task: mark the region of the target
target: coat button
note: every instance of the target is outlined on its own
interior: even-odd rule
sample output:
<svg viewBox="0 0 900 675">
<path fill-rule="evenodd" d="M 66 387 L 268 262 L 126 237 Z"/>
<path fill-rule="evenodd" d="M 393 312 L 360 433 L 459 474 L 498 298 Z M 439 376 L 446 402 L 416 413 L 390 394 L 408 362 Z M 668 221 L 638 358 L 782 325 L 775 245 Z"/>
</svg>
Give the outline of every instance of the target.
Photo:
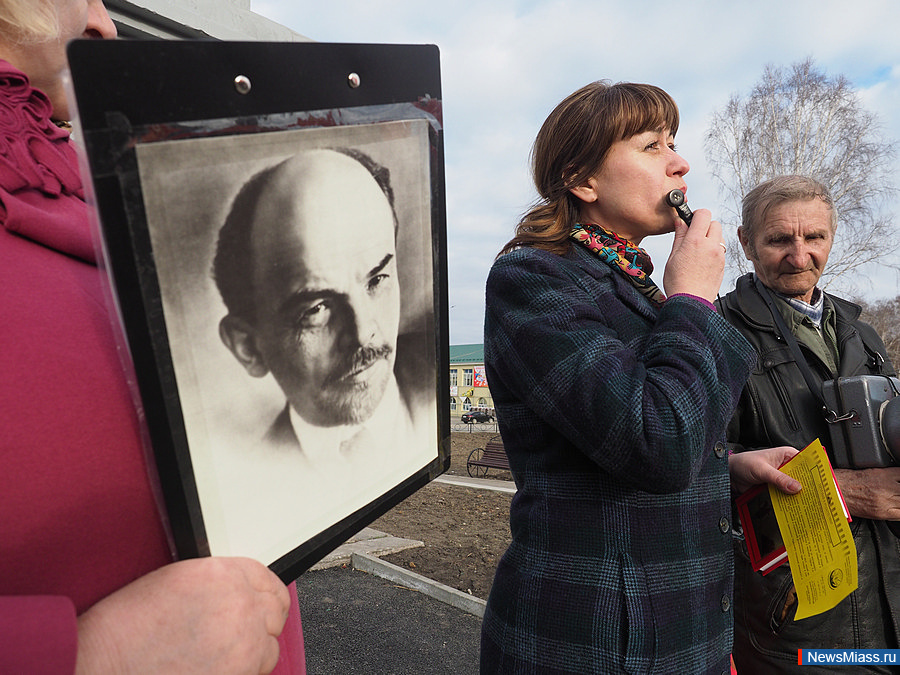
<svg viewBox="0 0 900 675">
<path fill-rule="evenodd" d="M 721 460 L 726 454 L 726 444 L 720 441 L 716 443 L 714 450 L 715 456 Z"/>
<path fill-rule="evenodd" d="M 723 595 L 721 601 L 721 606 L 722 612 L 728 612 L 730 608 L 730 599 L 727 595 Z"/>
<path fill-rule="evenodd" d="M 719 522 L 719 528 L 722 533 L 727 533 L 730 529 L 730 524 L 728 518 L 723 516 Z"/>
</svg>

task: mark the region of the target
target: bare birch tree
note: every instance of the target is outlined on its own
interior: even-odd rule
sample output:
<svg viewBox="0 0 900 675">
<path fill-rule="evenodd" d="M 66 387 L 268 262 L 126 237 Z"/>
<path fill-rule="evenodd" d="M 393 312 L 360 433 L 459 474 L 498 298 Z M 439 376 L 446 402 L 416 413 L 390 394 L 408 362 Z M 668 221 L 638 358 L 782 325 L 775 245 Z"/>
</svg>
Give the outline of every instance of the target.
<svg viewBox="0 0 900 675">
<path fill-rule="evenodd" d="M 831 188 L 840 220 L 835 242 L 822 283 L 828 285 L 838 280 L 841 287 L 855 289 L 858 276 L 848 274 L 885 259 L 900 248 L 892 214 L 884 209 L 893 191 L 890 172 L 896 143 L 882 139 L 877 115 L 865 109 L 856 90 L 844 76 L 828 77 L 810 58 L 785 68 L 769 65 L 748 95 L 734 94 L 723 109 L 715 112 L 704 139 L 707 162 L 726 202 L 727 213 L 720 218 L 730 233 L 729 262 L 743 272 L 750 268 L 737 241 L 736 228 L 740 223 L 740 206 L 743 195 L 762 181 L 784 173 L 811 176 Z"/>
<path fill-rule="evenodd" d="M 859 298 L 853 300 L 862 306 L 862 319 L 873 326 L 884 342 L 887 349 L 887 353 L 895 367 L 900 366 L 900 295 L 893 298 L 879 300 L 871 303 Z"/>
</svg>

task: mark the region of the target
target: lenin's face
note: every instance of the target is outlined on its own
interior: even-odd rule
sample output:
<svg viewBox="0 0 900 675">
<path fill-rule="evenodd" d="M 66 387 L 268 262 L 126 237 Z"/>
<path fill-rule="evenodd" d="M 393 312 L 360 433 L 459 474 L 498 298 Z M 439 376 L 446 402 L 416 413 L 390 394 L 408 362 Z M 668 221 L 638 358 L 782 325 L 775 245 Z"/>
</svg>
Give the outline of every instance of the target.
<svg viewBox="0 0 900 675">
<path fill-rule="evenodd" d="M 253 339 L 262 365 L 271 372 L 296 412 L 311 424 L 324 427 L 367 421 L 382 398 L 393 371 L 399 322 L 400 302 L 395 249 L 395 222 L 389 201 L 369 172 L 355 160 L 333 151 L 312 151 L 292 160 L 275 173 L 265 189 L 253 223 L 253 283 L 256 311 Z"/>
</svg>

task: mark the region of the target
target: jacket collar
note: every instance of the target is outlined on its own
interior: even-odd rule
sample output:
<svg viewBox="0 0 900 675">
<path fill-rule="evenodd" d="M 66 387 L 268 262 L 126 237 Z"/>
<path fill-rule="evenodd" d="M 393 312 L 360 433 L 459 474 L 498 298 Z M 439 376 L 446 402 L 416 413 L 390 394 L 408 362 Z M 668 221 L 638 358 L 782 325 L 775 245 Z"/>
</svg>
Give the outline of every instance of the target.
<svg viewBox="0 0 900 675">
<path fill-rule="evenodd" d="M 755 287 L 752 272 L 740 277 L 736 283 L 736 289 L 727 295 L 724 301 L 731 310 L 738 313 L 753 329 L 777 333 L 772 316 L 765 302 Z M 849 335 L 857 329 L 851 325 L 860 317 L 861 309 L 859 305 L 829 294 L 825 293 L 826 302 L 831 302 L 836 316 L 836 337 L 840 350 Z M 858 353 L 855 359 L 849 352 L 842 350 L 839 370 L 841 375 L 855 373 L 865 361 L 866 356 L 864 352 Z"/>
<path fill-rule="evenodd" d="M 774 331 L 774 322 L 767 306 L 755 287 L 752 272 L 740 277 L 736 283 L 736 291 L 728 294 L 726 300 L 730 307 L 741 313 L 757 326 Z M 856 304 L 824 292 L 826 300 L 832 303 L 839 323 L 844 322 L 848 323 L 857 320 L 861 313 L 861 308 Z"/>
<path fill-rule="evenodd" d="M 610 277 L 616 289 L 616 295 L 623 304 L 631 309 L 638 315 L 647 319 L 652 322 L 656 320 L 661 306 L 653 302 L 646 297 L 620 273 L 608 265 L 600 261 L 595 254 L 579 245 L 573 245 L 565 256 L 588 275 L 596 279 Z"/>
<path fill-rule="evenodd" d="M 765 302 L 755 287 L 752 272 L 738 278 L 735 290 L 725 296 L 724 301 L 730 308 L 738 313 L 755 328 L 771 332 L 775 332 L 774 320 Z"/>
</svg>

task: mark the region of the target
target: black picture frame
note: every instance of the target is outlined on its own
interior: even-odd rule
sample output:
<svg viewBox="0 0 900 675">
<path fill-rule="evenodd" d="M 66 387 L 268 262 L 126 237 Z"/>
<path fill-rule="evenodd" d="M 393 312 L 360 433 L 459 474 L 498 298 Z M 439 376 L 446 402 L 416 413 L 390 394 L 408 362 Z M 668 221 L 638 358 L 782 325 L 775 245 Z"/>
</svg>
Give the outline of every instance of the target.
<svg viewBox="0 0 900 675">
<path fill-rule="evenodd" d="M 74 133 L 84 145 L 99 222 L 100 241 L 114 290 L 116 310 L 130 353 L 172 536 L 179 556 L 248 555 L 264 562 L 285 581 L 292 580 L 344 541 L 449 467 L 449 379 L 445 194 L 439 53 L 435 46 L 191 41 L 87 41 L 68 45 L 72 91 L 78 110 Z M 389 170 L 394 181 L 397 273 L 400 279 L 400 332 L 408 339 L 396 347 L 396 362 L 407 366 L 417 352 L 417 414 L 409 413 L 410 426 L 424 443 L 397 440 L 393 449 L 411 449 L 404 457 L 374 464 L 385 469 L 354 476 L 354 462 L 313 481 L 289 451 L 255 444 L 278 411 L 270 408 L 280 391 L 248 376 L 221 342 L 215 345 L 219 319 L 227 313 L 210 274 L 218 230 L 236 194 L 249 177 L 290 157 L 320 149 L 361 152 Z M 336 260 L 346 244 L 331 231 L 320 236 L 333 237 Z"/>
</svg>

